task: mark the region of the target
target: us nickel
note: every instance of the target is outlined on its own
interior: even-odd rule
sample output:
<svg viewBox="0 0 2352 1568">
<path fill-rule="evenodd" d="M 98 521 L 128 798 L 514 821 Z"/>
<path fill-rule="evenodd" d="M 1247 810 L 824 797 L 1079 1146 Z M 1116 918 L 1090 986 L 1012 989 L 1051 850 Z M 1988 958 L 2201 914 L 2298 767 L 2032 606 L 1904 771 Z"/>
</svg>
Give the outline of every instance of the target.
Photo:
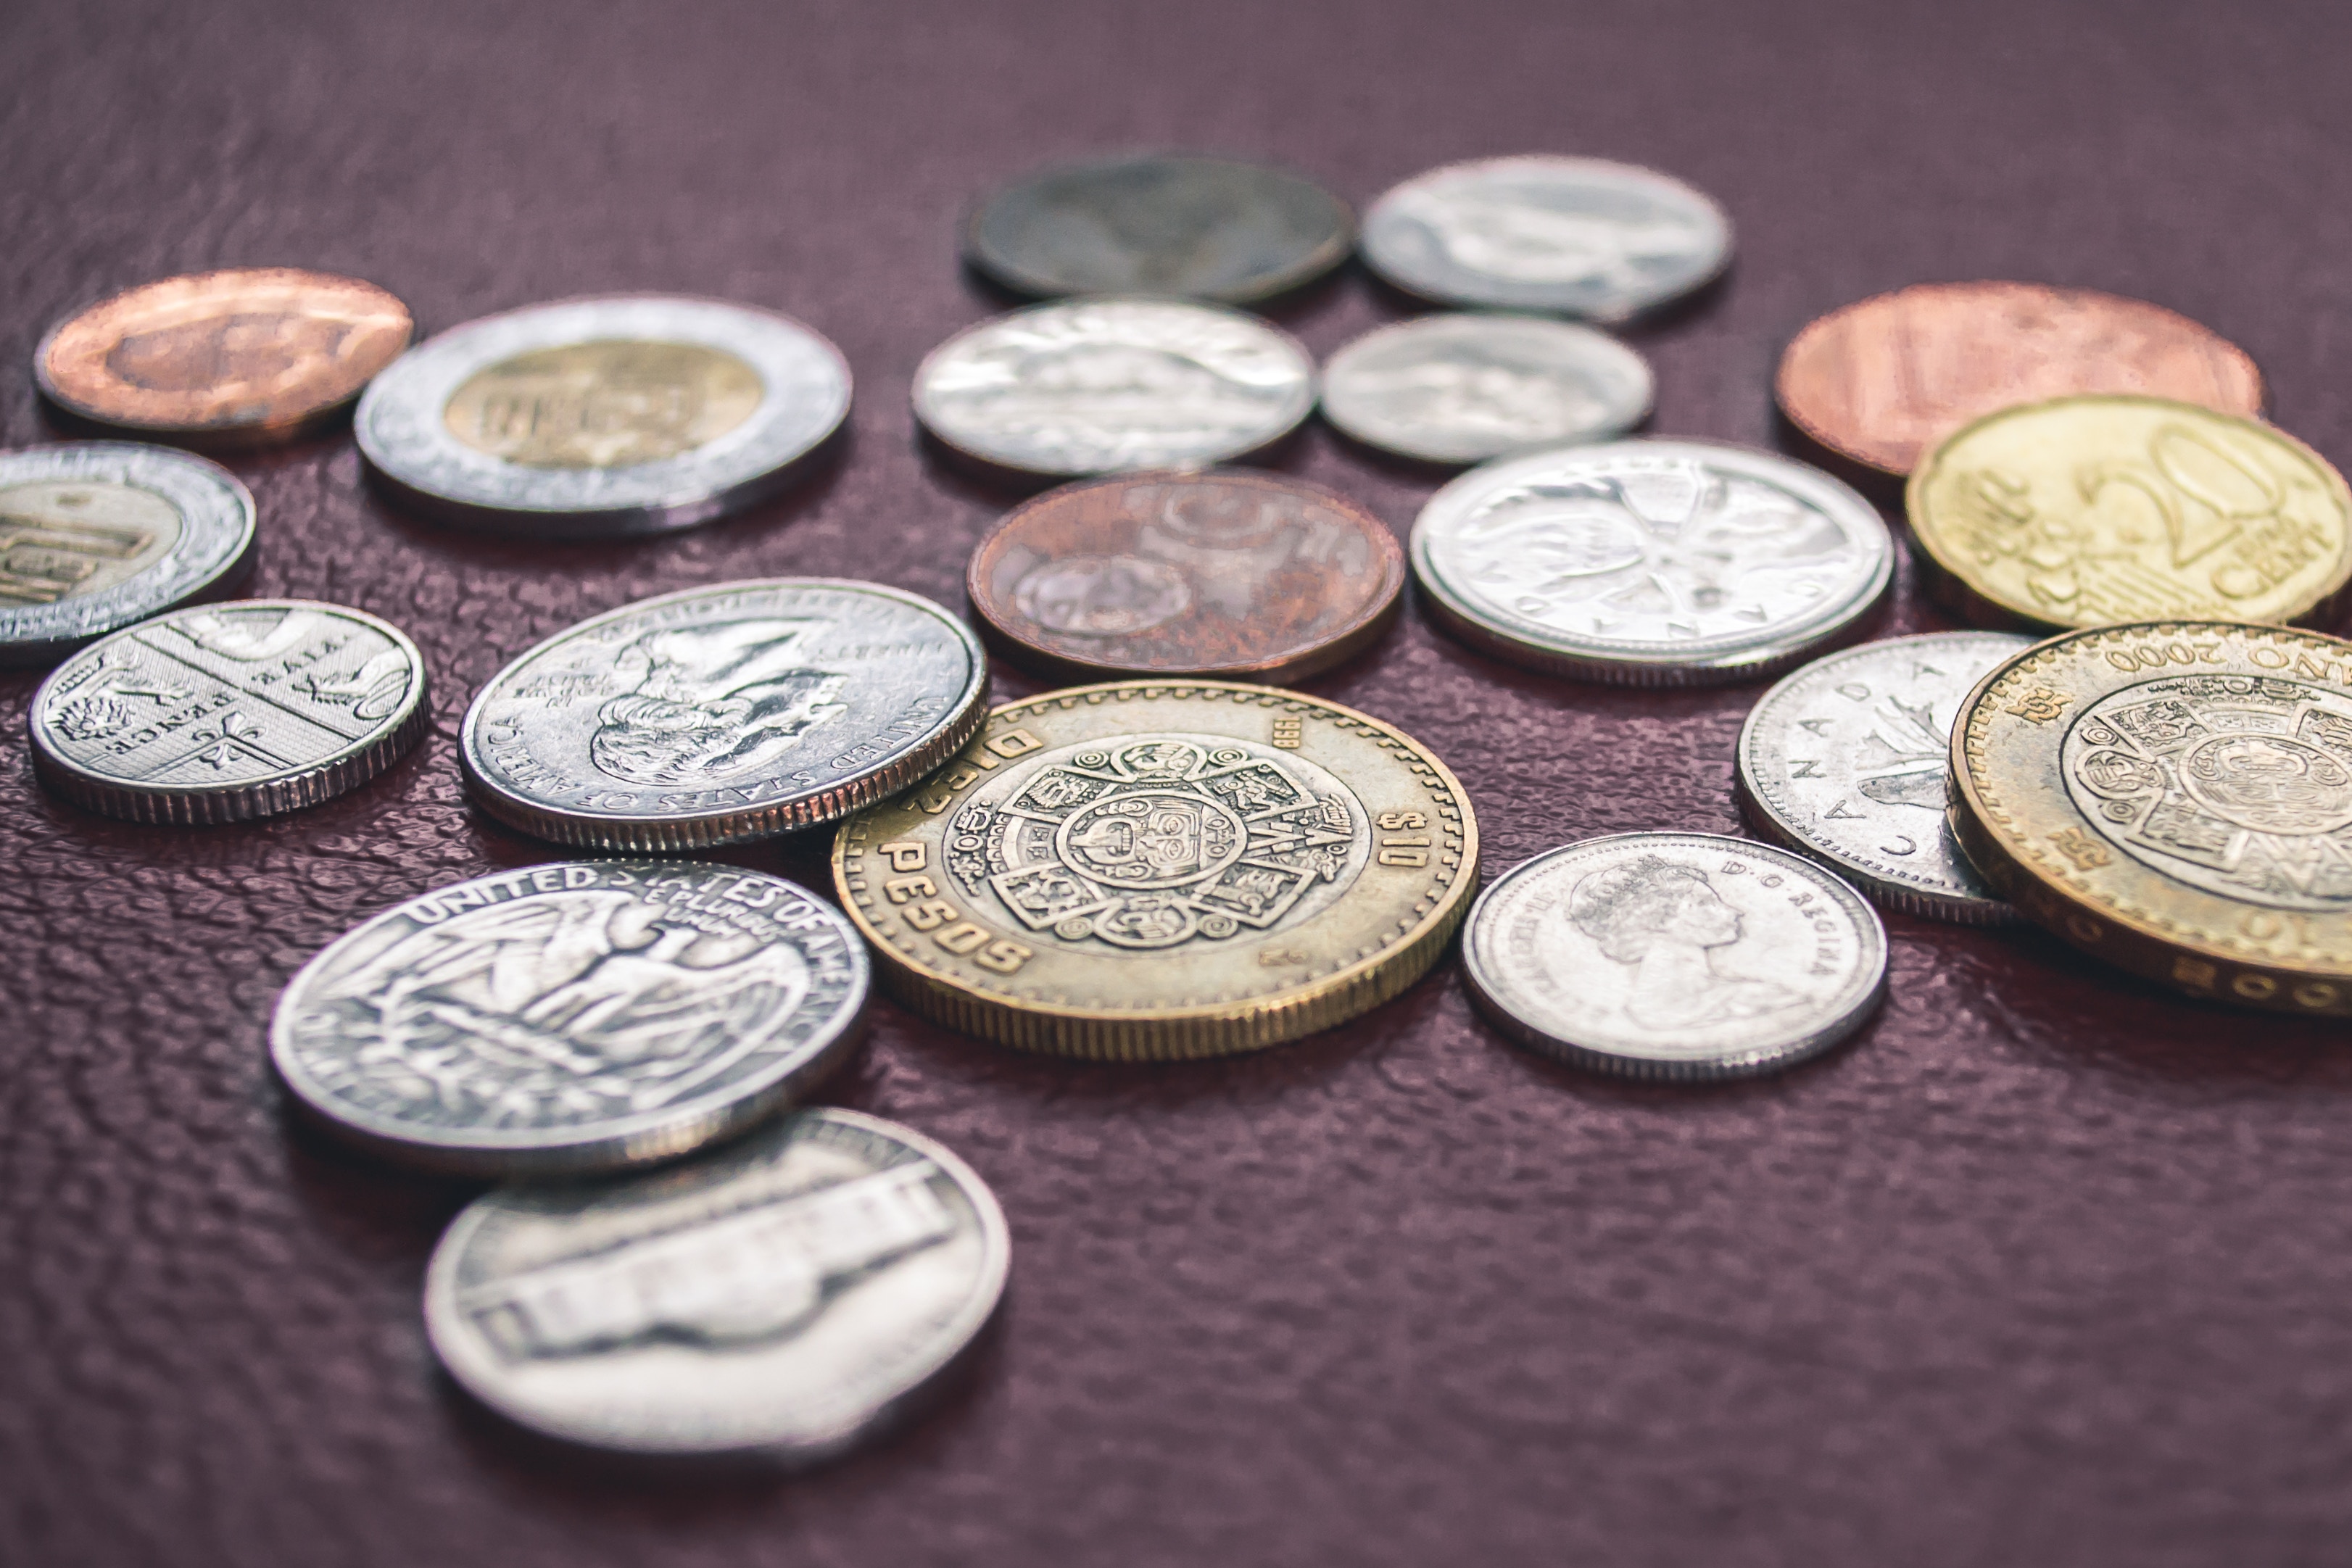
<svg viewBox="0 0 2352 1568">
<path fill-rule="evenodd" d="M 1466 313 L 1426 316 L 1379 329 L 1341 348 L 1325 365 L 1320 381 L 1322 411 L 1333 426 L 1360 442 L 1395 455 L 1432 464 L 1469 464 L 1544 445 L 1614 439 L 1640 424 L 1649 415 L 1654 394 L 1653 373 L 1640 354 L 1603 333 L 1576 324 L 1523 316 Z"/>
</svg>

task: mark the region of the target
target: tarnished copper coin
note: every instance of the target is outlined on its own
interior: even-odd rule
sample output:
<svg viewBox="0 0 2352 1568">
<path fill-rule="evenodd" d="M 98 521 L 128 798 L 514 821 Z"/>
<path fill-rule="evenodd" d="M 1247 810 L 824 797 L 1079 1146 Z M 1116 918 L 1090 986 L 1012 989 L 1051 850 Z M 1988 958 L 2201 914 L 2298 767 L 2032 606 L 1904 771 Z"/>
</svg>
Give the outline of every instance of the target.
<svg viewBox="0 0 2352 1568">
<path fill-rule="evenodd" d="M 2247 353 L 2200 324 L 2151 303 L 2093 291 L 2011 281 L 1920 284 L 1854 302 L 1811 322 L 1786 348 L 1776 377 L 1776 396 L 1784 413 L 1804 434 L 1839 455 L 1889 475 L 1907 475 L 1928 449 L 1963 424 L 2011 405 L 2079 393 L 2120 392 L 2155 395 L 2247 417 L 2261 413 L 2265 400 L 2262 374 Z"/>
<path fill-rule="evenodd" d="M 1237 676 L 1267 683 L 1295 680 L 1334 665 L 1376 640 L 1394 620 L 1405 570 L 1401 544 L 1380 519 L 1334 492 L 1299 481 L 1231 472 L 1150 474 L 1069 485 L 1036 498 L 1012 512 L 975 552 L 967 576 L 971 600 L 999 652 L 1053 677 L 1089 678 L 1099 673 Z"/>
<path fill-rule="evenodd" d="M 110 297 L 54 326 L 35 352 L 35 373 L 43 394 L 70 414 L 99 423 L 184 444 L 217 448 L 264 444 L 302 435 L 347 408 L 372 379 L 406 349 L 415 332 L 412 314 L 398 298 L 374 285 L 341 276 L 291 268 L 241 268 L 163 278 Z"/>
</svg>

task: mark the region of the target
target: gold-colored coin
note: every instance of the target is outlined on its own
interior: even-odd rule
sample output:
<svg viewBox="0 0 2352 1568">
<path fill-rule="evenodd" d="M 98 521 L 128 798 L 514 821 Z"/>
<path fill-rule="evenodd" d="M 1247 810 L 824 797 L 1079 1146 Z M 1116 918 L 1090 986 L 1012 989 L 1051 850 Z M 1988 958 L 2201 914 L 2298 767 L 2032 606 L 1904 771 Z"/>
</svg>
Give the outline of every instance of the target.
<svg viewBox="0 0 2352 1568">
<path fill-rule="evenodd" d="M 2337 470 L 2307 446 L 2266 423 L 2169 400 L 2121 393 L 2063 397 L 2007 409 L 1965 425 L 1938 444 L 1914 471 L 1906 496 L 1911 528 L 1935 566 L 1938 591 L 1971 619 L 2063 629 L 2177 618 L 2285 622 L 2328 614 L 2352 571 L 2352 495 Z"/>
<path fill-rule="evenodd" d="M 2036 644 L 1994 672 L 1962 703 L 1953 734 L 1951 826 L 1973 862 L 2020 909 L 2085 952 L 2201 998 L 2311 1016 L 2352 1017 L 2352 643 L 2284 628 L 2218 622 L 2168 622 L 2092 629 Z"/>
<path fill-rule="evenodd" d="M 487 367 L 468 378 L 451 397 L 442 415 L 450 434 L 469 447 L 527 466 L 558 468 L 604 468 L 659 461 L 706 444 L 737 428 L 757 410 L 765 391 L 758 371 L 733 354 L 701 344 L 598 340 L 532 350 Z"/>
<path fill-rule="evenodd" d="M 875 948 L 886 989 L 914 1010 L 953 1028 L 1025 1049 L 1118 1061 L 1201 1057 L 1269 1046 L 1336 1025 L 1396 995 L 1428 970 L 1456 927 L 1476 884 L 1477 833 L 1467 794 L 1442 761 L 1391 727 L 1336 704 L 1250 685 L 1128 682 L 1054 692 L 999 708 L 959 758 L 911 792 L 847 820 L 835 842 L 834 871 L 840 900 Z"/>
</svg>

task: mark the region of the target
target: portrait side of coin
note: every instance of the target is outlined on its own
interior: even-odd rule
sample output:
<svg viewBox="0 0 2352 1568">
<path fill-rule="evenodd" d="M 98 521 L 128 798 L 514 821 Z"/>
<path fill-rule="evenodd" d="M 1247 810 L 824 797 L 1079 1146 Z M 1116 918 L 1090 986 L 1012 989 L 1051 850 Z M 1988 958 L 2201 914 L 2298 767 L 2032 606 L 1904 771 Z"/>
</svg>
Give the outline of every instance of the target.
<svg viewBox="0 0 2352 1568">
<path fill-rule="evenodd" d="M 996 1310 L 1009 1269 L 1009 1233 L 992 1194 L 961 1159 L 912 1130 L 860 1113 L 822 1108 L 791 1113 L 720 1149 L 646 1174 L 599 1181 L 510 1186 L 486 1195 L 457 1216 L 436 1247 L 424 1290 L 426 1329 L 440 1360 L 468 1392 L 513 1421 L 569 1441 L 639 1453 L 756 1452 L 788 1461 L 823 1459 L 902 1417 L 963 1355 Z"/>
<path fill-rule="evenodd" d="M 81 808 L 139 822 L 216 825 L 318 804 L 381 773 L 415 745 L 429 726 L 425 663 L 411 639 L 390 623 L 355 609 L 306 601 L 243 601 L 184 609 L 123 629 L 83 649 L 53 672 L 36 692 L 28 713 L 34 771 L 49 789 Z"/>
<path fill-rule="evenodd" d="M 1945 823 L 1949 737 L 1958 706 L 1987 673 L 2032 644 L 2028 636 L 1963 631 L 1871 643 L 1824 656 L 1783 678 L 1760 699 L 1744 724 L 1737 747 L 1737 782 L 1747 817 L 1766 837 L 1828 863 L 1874 902 L 1903 912 L 1966 924 L 1991 924 L 2009 919 L 2011 911 L 1963 856 Z"/>
<path fill-rule="evenodd" d="M 1475 887 L 1478 836 L 1469 800 L 1444 763 L 1393 728 L 1343 706 L 1254 685 L 1131 682 L 1053 693 L 996 709 L 979 739 L 950 766 L 907 795 L 849 819 L 836 836 L 833 870 L 844 905 L 874 946 L 883 986 L 908 1007 L 950 1027 L 1026 1050 L 1118 1061 L 1205 1056 L 1269 1046 L 1338 1024 L 1402 991 L 1439 956 Z"/>
<path fill-rule="evenodd" d="M 1824 1051 L 1856 1031 L 1883 999 L 1887 944 L 1876 914 L 1844 881 L 1808 859 L 1745 840 L 1702 833 L 1639 832 L 1587 840 L 1550 851 L 1511 869 L 1482 893 L 1465 928 L 1464 962 L 1473 996 L 1505 1031 L 1539 1052 L 1599 1071 L 1643 1079 L 1698 1081 L 1775 1071 Z"/>
</svg>

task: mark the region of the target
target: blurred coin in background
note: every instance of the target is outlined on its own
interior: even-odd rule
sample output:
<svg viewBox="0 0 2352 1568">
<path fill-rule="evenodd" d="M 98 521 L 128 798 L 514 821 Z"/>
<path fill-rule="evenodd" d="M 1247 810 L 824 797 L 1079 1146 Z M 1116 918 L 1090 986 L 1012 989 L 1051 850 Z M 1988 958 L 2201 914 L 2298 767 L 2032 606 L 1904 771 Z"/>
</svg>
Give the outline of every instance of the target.
<svg viewBox="0 0 2352 1568">
<path fill-rule="evenodd" d="M 1321 411 L 1333 426 L 1366 444 L 1405 457 L 1435 464 L 1468 464 L 1544 445 L 1612 439 L 1638 426 L 1651 412 L 1655 385 L 1648 364 L 1635 350 L 1592 329 L 1541 318 L 1496 314 L 1444 314 L 1417 318 L 1378 329 L 1343 347 L 1326 362 L 1320 376 Z"/>
</svg>

